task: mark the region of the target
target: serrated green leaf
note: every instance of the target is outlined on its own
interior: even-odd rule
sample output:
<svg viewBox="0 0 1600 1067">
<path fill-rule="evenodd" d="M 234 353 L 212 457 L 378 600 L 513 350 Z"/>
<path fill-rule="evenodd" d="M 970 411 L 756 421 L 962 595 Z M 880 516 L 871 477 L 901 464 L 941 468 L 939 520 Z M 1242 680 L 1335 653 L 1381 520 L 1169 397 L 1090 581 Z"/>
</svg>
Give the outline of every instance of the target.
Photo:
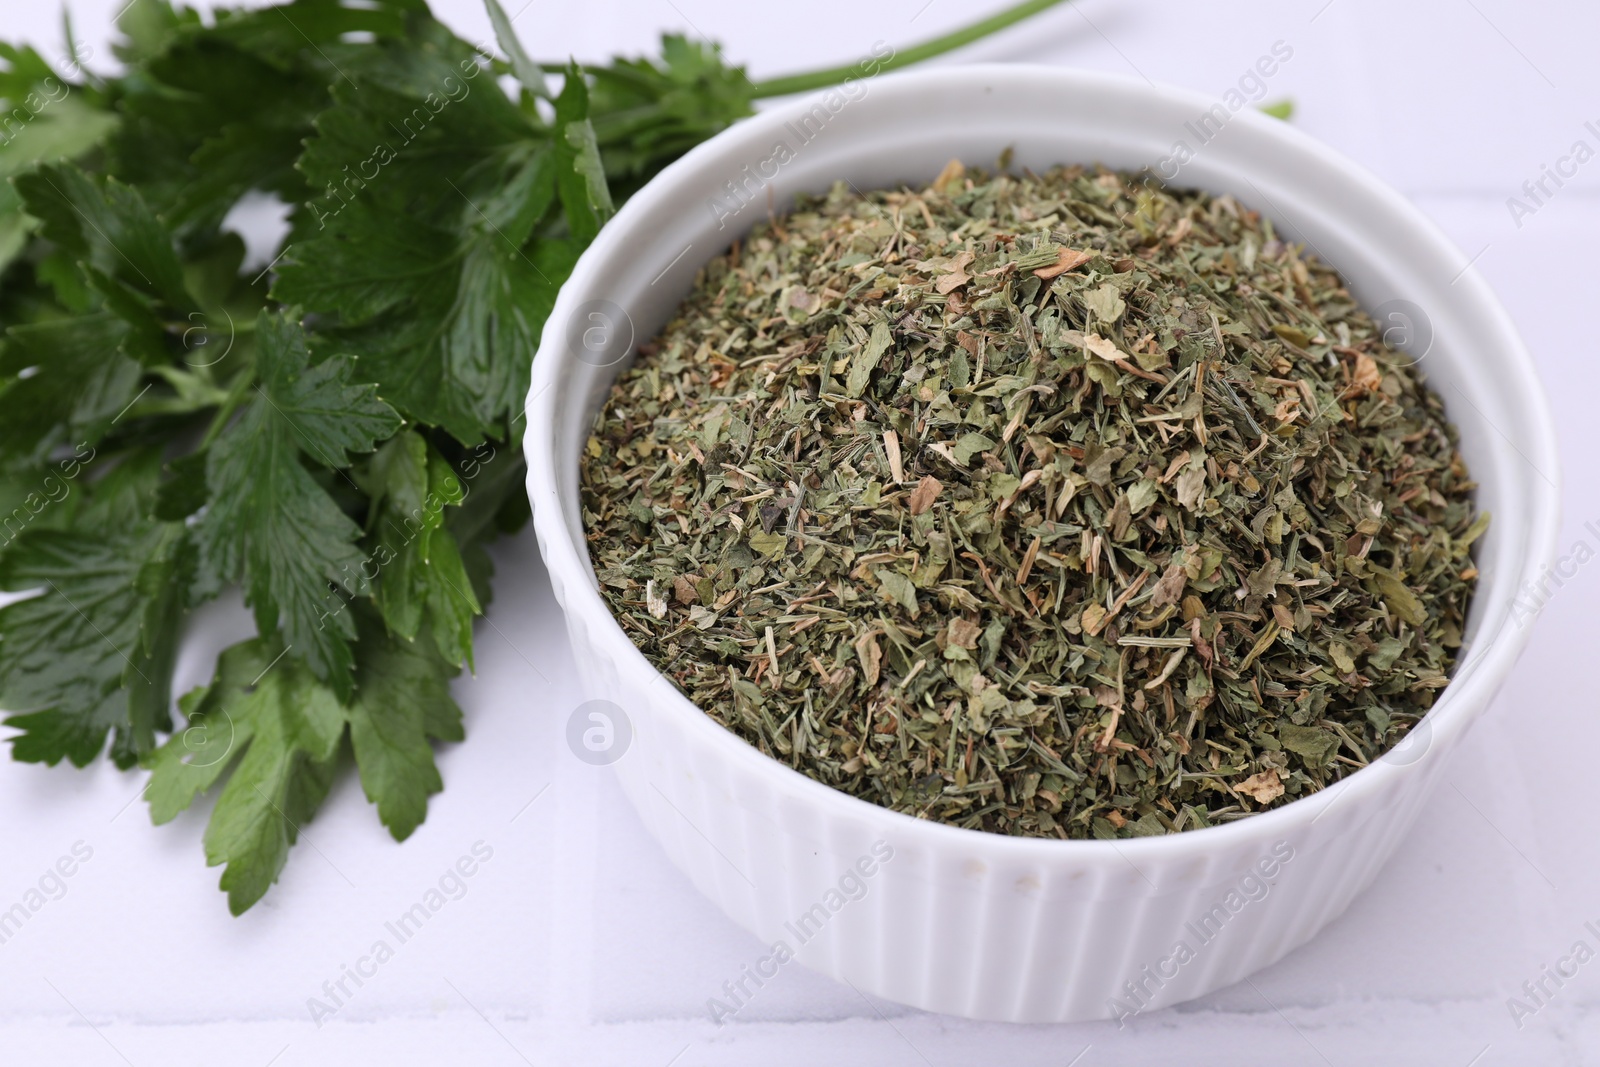
<svg viewBox="0 0 1600 1067">
<path fill-rule="evenodd" d="M 108 500 L 98 511 L 85 511 L 74 530 L 54 530 L 42 526 L 25 529 L 0 554 L 0 589 L 37 594 L 0 609 L 0 704 L 14 712 L 5 722 L 23 732 L 11 739 L 14 759 L 54 764 L 65 758 L 83 767 L 103 749 L 108 731 L 113 735 L 111 756 L 123 768 L 154 746 L 156 732 L 169 727 L 171 674 L 194 560 L 188 535 L 181 525 L 133 518 L 109 501 L 115 490 L 108 487 Z"/>
<path fill-rule="evenodd" d="M 386 510 L 405 516 L 418 516 L 419 526 L 426 511 L 429 482 L 428 458 L 430 449 L 427 439 L 419 432 L 407 432 L 396 435 L 376 450 L 369 461 L 363 483 L 371 501 L 369 525 L 381 526 L 381 517 Z"/>
<path fill-rule="evenodd" d="M 614 211 L 595 131 L 589 119 L 589 93 L 583 73 L 575 61 L 569 64 L 562 90 L 555 102 L 555 141 L 558 164 L 557 186 L 568 224 L 574 238 L 587 245 Z"/>
<path fill-rule="evenodd" d="M 451 664 L 472 663 L 472 623 L 481 610 L 455 538 L 445 528 L 447 509 L 458 508 L 465 495 L 456 471 L 418 434 L 404 434 L 395 438 L 375 455 L 372 467 L 375 524 L 373 557 L 379 574 L 376 601 L 389 630 L 407 641 L 417 638 L 426 617 L 432 617 L 432 632 L 441 655 Z"/>
<path fill-rule="evenodd" d="M 303 331 L 290 313 L 262 314 L 256 325 L 259 383 L 253 401 L 211 447 L 206 465 L 210 504 L 196 528 L 205 571 L 226 581 L 244 577 L 247 598 L 263 634 L 282 630 L 292 649 L 343 699 L 351 692 L 349 639 L 355 635 L 341 596 L 329 587 L 332 582 L 362 593 L 358 578 L 364 557 L 354 543 L 361 532 L 300 462 L 303 454 L 330 470 L 345 467 L 350 452 L 367 452 L 399 427 L 400 419 L 371 386 L 351 384 L 355 359 L 340 355 L 311 364 Z"/>
<path fill-rule="evenodd" d="M 483 610 L 459 546 L 448 529 L 440 529 L 429 538 L 427 556 L 423 563 L 426 586 L 426 600 L 433 635 L 441 656 L 448 662 L 473 668 L 473 622 Z"/>
<path fill-rule="evenodd" d="M 362 47 L 340 40 L 345 34 L 370 33 L 383 40 L 405 34 L 408 21 L 426 10 L 422 0 L 380 0 L 356 6 L 329 0 L 297 0 L 258 11 L 222 10 L 212 26 L 203 26 L 188 11 L 177 17 L 157 4 L 136 4 L 122 20 L 137 49 L 139 77 L 125 80 L 120 105 L 127 125 L 109 143 L 114 172 L 140 186 L 173 227 L 186 234 L 214 228 L 248 189 L 270 190 L 290 202 L 305 201 L 310 191 L 293 167 L 315 116 L 329 105 L 328 86 L 342 79 Z"/>
<path fill-rule="evenodd" d="M 531 357 L 558 287 L 574 264 L 579 246 L 555 235 L 534 236 L 556 198 L 557 161 L 547 135 L 487 81 L 476 81 L 476 54 L 441 31 L 428 30 L 431 50 L 388 50 L 368 59 L 361 92 L 336 88 L 336 106 L 320 118 L 300 166 L 312 185 L 329 189 L 298 218 L 292 250 L 281 265 L 273 296 L 337 318 L 327 326 L 325 345 L 359 354 L 389 401 L 412 420 L 444 428 L 465 445 L 502 435 L 525 398 Z M 439 95 L 448 80 L 454 95 Z M 354 159 L 359 178 L 346 172 Z"/>
<path fill-rule="evenodd" d="M 178 698 L 180 718 L 172 737 L 141 761 L 153 772 L 142 795 L 150 807 L 152 822 L 158 825 L 168 822 L 190 806 L 196 797 L 210 789 L 231 766 L 231 760 L 251 740 L 257 723 L 253 716 L 235 714 L 242 700 L 282 652 L 260 638 L 229 646 L 219 656 L 212 680 Z"/>
<path fill-rule="evenodd" d="M 92 104 L 62 87 L 60 94 L 25 104 L 31 115 L 26 124 L 0 144 L 0 177 L 9 178 L 37 164 L 75 160 L 97 145 L 116 128 L 118 120 L 114 113 Z"/>
<path fill-rule="evenodd" d="M 26 116 L 25 124 L 0 143 L 0 272 L 11 263 L 23 249 L 39 222 L 23 210 L 21 198 L 8 179 L 39 163 L 78 159 L 106 138 L 118 125 L 114 113 L 86 102 L 81 95 L 74 95 L 58 82 L 50 91 L 28 83 L 12 89 L 3 88 L 4 78 L 0 78 L 0 97 L 5 99 L 14 124 L 19 113 Z M 47 66 L 43 77 L 52 76 Z"/>
<path fill-rule="evenodd" d="M 0 99 L 14 104 L 26 102 L 28 95 L 37 91 L 46 83 L 55 80 L 54 71 L 47 60 L 33 47 L 0 42 Z"/>
<path fill-rule="evenodd" d="M 428 797 L 444 788 L 435 763 L 431 740 L 462 740 L 461 711 L 449 693 L 449 682 L 459 669 L 440 655 L 426 633 L 413 642 L 387 634 L 375 621 L 362 626 L 357 696 L 349 709 L 352 745 L 365 794 L 378 807 L 379 817 L 397 840 L 403 840 L 425 819 Z"/>
<path fill-rule="evenodd" d="M 419 288 L 403 313 L 384 315 L 360 327 L 332 331 L 329 343 L 358 354 L 389 400 L 410 418 L 425 424 L 441 426 L 466 445 L 492 435 L 500 435 L 525 400 L 532 354 L 537 348 L 539 332 L 553 304 L 554 279 L 565 279 L 577 257 L 571 245 L 556 240 L 540 242 L 525 256 L 508 252 L 497 234 L 480 232 L 463 243 L 457 253 L 439 261 L 414 260 Z M 302 287 L 284 291 L 314 298 Z"/>
<path fill-rule="evenodd" d="M 346 721 L 364 790 L 397 840 L 404 840 L 424 818 L 429 797 L 443 788 L 431 751 L 433 740 L 462 740 L 461 712 L 448 691 L 456 669 L 438 655 L 431 640 L 407 641 L 390 636 L 371 612 L 361 608 L 357 697 L 343 708 L 330 691 L 274 643 L 256 638 L 225 649 L 212 682 L 185 695 L 180 704 L 184 722 L 170 740 L 144 761 L 153 773 L 145 793 L 154 823 L 170 821 L 231 771 L 205 834 L 208 864 L 228 864 L 221 883 L 235 915 L 252 905 L 278 877 L 301 825 L 312 816 L 327 792 Z"/>
<path fill-rule="evenodd" d="M 92 450 L 137 393 L 142 372 L 139 365 L 119 352 L 128 328 L 122 320 L 106 312 L 16 326 L 7 331 L 0 349 L 0 380 L 12 379 L 0 387 L 0 464 L 11 466 L 42 462 L 59 446 L 72 444 L 77 451 Z"/>
<path fill-rule="evenodd" d="M 661 58 L 616 59 L 608 66 L 587 69 L 591 79 L 589 113 L 613 194 L 621 198 L 686 151 L 754 111 L 752 104 L 754 89 L 743 68 L 725 63 L 718 45 L 670 34 L 661 37 Z"/>
<path fill-rule="evenodd" d="M 170 236 L 136 189 L 114 179 L 96 179 L 72 164 L 50 164 L 13 179 L 26 211 L 41 221 L 41 233 L 107 277 L 119 280 L 137 291 L 161 299 L 174 309 L 193 310 L 193 302 L 185 288 L 182 270 Z"/>
<path fill-rule="evenodd" d="M 28 212 L 40 220 L 40 233 L 57 247 L 37 273 L 78 316 L 44 315 L 40 321 L 15 325 L 7 332 L 0 356 L 0 378 L 13 377 L 0 394 L 0 451 L 35 463 L 56 446 L 69 442 L 79 446 L 96 444 L 144 390 L 138 389 L 145 368 L 165 372 L 178 344 L 167 323 L 198 311 L 188 290 L 172 237 L 136 190 L 113 179 L 91 176 L 73 164 L 45 165 L 18 177 L 14 184 Z"/>
<path fill-rule="evenodd" d="M 155 823 L 166 822 L 232 769 L 212 812 L 204 837 L 208 865 L 226 865 L 220 884 L 235 916 L 253 905 L 277 879 L 303 823 L 325 795 L 346 722 L 345 713 L 334 693 L 295 659 L 259 637 L 224 650 L 212 684 L 186 695 L 180 706 L 188 723 L 147 760 L 152 772 L 147 794 Z"/>
<path fill-rule="evenodd" d="M 524 88 L 537 97 L 548 98 L 542 68 L 528 56 L 516 34 L 511 21 L 497 0 L 486 0 L 486 8 L 498 42 L 510 61 L 513 71 Z"/>
<path fill-rule="evenodd" d="M 148 60 L 159 54 L 182 28 L 198 28 L 201 23 L 199 11 L 191 9 L 176 7 L 168 0 L 131 0 L 114 19 L 122 38 L 114 47 L 114 53 L 118 59 L 130 64 Z"/>
<path fill-rule="evenodd" d="M 168 521 L 180 521 L 197 512 L 207 502 L 208 494 L 205 477 L 207 452 L 203 449 L 171 461 L 165 466 L 169 477 L 165 478 L 157 488 L 154 510 L 156 518 Z"/>
</svg>

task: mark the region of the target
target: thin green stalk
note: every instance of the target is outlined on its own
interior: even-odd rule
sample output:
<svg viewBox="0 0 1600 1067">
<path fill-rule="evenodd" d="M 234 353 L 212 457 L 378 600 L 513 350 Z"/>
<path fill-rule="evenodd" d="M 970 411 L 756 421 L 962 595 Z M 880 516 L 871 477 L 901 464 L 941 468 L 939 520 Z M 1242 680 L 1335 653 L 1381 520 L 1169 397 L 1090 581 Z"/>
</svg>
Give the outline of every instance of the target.
<svg viewBox="0 0 1600 1067">
<path fill-rule="evenodd" d="M 250 387 L 255 384 L 256 376 L 253 367 L 239 371 L 239 376 L 234 382 L 197 449 L 202 450 L 210 446 L 226 425 L 230 417 L 245 397 Z"/>
<path fill-rule="evenodd" d="M 1066 0 L 1026 0 L 996 14 L 945 35 L 910 48 L 898 51 L 890 58 L 877 64 L 879 73 L 918 63 L 981 39 L 1061 3 Z M 754 85 L 753 97 L 757 99 L 803 92 L 835 85 L 852 76 L 859 77 L 859 63 L 765 80 Z"/>
</svg>

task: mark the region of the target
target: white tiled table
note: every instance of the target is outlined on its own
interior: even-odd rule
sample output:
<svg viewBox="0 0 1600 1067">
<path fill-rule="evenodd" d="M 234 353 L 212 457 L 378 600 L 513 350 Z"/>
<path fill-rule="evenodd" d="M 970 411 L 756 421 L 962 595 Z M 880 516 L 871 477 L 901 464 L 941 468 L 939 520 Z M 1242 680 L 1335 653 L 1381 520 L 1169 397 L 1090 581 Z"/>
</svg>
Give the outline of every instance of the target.
<svg viewBox="0 0 1600 1067">
<path fill-rule="evenodd" d="M 1437 1064 L 1443 1067 L 1600 1062 L 1600 959 L 1589 963 L 1519 1030 L 1506 1001 L 1581 938 L 1600 948 L 1583 923 L 1600 919 L 1600 859 L 1595 821 L 1600 695 L 1587 679 L 1600 667 L 1600 568 L 1584 567 L 1552 600 L 1527 654 L 1401 852 L 1369 891 L 1318 939 L 1247 984 L 1130 1023 L 1024 1027 L 971 1023 L 870 1001 L 813 973 L 787 967 L 730 1026 L 713 1027 L 705 1004 L 760 948 L 701 899 L 647 838 L 610 776 L 571 757 L 560 731 L 577 698 L 565 636 L 530 533 L 501 546 L 494 608 L 479 630 L 478 677 L 459 683 L 470 739 L 441 753 L 446 788 L 411 841 L 394 845 L 350 776 L 341 782 L 270 896 L 243 919 L 230 919 L 200 850 L 203 811 L 153 829 L 138 796 L 142 774 L 0 764 L 0 908 L 8 907 L 79 840 L 94 850 L 55 899 L 0 948 L 0 1063 L 266 1066 L 360 1062 L 508 1064 L 977 1064 Z M 1236 0 L 1082 0 L 949 60 L 1014 59 L 1136 73 L 1220 95 L 1277 39 L 1295 49 L 1270 88 L 1297 101 L 1296 124 L 1381 173 L 1439 222 L 1496 287 L 1534 350 L 1560 425 L 1567 490 L 1564 543 L 1600 540 L 1582 527 L 1600 516 L 1595 442 L 1600 420 L 1600 159 L 1518 227 L 1505 201 L 1581 138 L 1598 150 L 1600 9 L 1574 0 Z M 822 0 L 783 6 L 714 0 L 534 0 L 516 23 L 534 54 L 592 59 L 649 48 L 661 28 L 713 34 L 757 76 L 852 60 L 880 39 L 901 46 L 964 20 L 957 0 Z M 493 855 L 438 914 L 318 1027 L 307 1009 L 399 916 L 480 840 Z M 204 611 L 179 670 L 183 687 L 202 681 L 214 650 L 249 630 L 235 604 Z M 57 40 L 55 3 L 7 3 L 0 36 L 44 42 Z M 78 30 L 103 56 L 116 0 L 71 0 Z M 465 36 L 481 40 L 487 23 L 472 0 L 448 0 L 438 9 Z"/>
</svg>

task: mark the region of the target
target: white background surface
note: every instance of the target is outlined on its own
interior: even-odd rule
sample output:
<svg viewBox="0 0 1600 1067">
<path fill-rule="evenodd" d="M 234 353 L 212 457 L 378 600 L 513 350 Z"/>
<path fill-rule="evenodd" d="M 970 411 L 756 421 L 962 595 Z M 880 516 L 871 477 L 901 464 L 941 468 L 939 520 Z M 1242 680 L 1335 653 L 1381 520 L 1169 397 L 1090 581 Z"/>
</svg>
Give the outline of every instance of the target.
<svg viewBox="0 0 1600 1067">
<path fill-rule="evenodd" d="M 1519 1028 L 1506 1002 L 1581 939 L 1600 950 L 1600 849 L 1596 834 L 1600 567 L 1583 566 L 1551 600 L 1528 651 L 1405 845 L 1369 891 L 1315 941 L 1243 985 L 1129 1023 L 1023 1027 L 975 1023 L 902 1009 L 789 966 L 730 1025 L 714 1027 L 705 1003 L 763 949 L 701 899 L 647 838 L 608 774 L 572 758 L 561 734 L 578 697 L 563 628 L 530 532 L 500 547 L 495 603 L 478 632 L 478 674 L 457 684 L 469 738 L 439 756 L 447 787 L 408 843 L 393 843 L 349 774 L 294 852 L 281 883 L 245 918 L 231 919 L 200 850 L 204 810 L 154 829 L 138 796 L 144 774 L 0 763 L 0 911 L 11 906 L 77 841 L 94 849 L 67 889 L 0 948 L 0 1063 L 268 1066 L 342 1063 L 617 1064 L 645 1067 L 764 1063 L 1099 1065 L 1434 1064 L 1449 1067 L 1600 1062 L 1600 958 L 1588 963 Z M 1383 175 L 1437 221 L 1491 281 L 1534 351 L 1560 427 L 1566 490 L 1563 552 L 1580 539 L 1600 551 L 1600 480 L 1592 460 L 1600 416 L 1596 315 L 1600 252 L 1600 158 L 1518 227 L 1505 201 L 1581 139 L 1600 151 L 1600 34 L 1600 10 L 1591 4 L 1497 0 L 1082 0 L 943 61 L 1019 60 L 1131 73 L 1220 96 L 1279 38 L 1295 49 L 1269 89 L 1297 102 L 1296 124 Z M 819 0 L 786 6 L 710 0 L 532 0 L 515 24 L 534 55 L 594 60 L 651 49 L 661 29 L 714 36 L 757 77 L 855 60 L 881 38 L 900 48 L 1001 4 L 993 0 Z M 459 899 L 448 904 L 319 1029 L 306 1002 L 359 957 L 477 841 L 494 849 Z M 250 630 L 235 607 L 203 611 L 179 668 L 180 689 L 205 680 L 214 651 Z M 0 37 L 51 46 L 60 39 L 54 2 L 6 2 Z M 117 0 L 71 0 L 76 27 L 103 60 Z M 485 39 L 487 23 L 473 0 L 439 0 L 438 13 L 469 40 Z"/>
</svg>

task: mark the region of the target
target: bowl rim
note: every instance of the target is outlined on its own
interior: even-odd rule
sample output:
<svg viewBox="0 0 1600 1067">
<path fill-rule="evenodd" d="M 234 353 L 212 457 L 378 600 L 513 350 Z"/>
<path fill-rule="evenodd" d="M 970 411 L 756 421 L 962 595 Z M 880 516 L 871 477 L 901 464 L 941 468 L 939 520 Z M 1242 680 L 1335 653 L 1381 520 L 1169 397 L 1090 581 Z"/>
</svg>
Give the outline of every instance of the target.
<svg viewBox="0 0 1600 1067">
<path fill-rule="evenodd" d="M 828 786 L 772 758 L 717 722 L 668 681 L 627 636 L 598 592 L 586 547 L 572 538 L 558 490 L 553 430 L 558 381 L 571 360 L 560 326 L 581 302 L 603 290 L 600 261 L 627 242 L 636 220 L 690 184 L 703 189 L 706 176 L 732 171 L 784 124 L 805 115 L 818 94 L 807 94 L 744 118 L 670 164 L 623 204 L 576 263 L 546 321 L 533 365 L 524 442 L 534 525 L 549 572 L 565 576 L 563 612 L 582 615 L 592 637 L 623 658 L 618 670 L 644 673 L 667 690 L 660 703 L 694 739 L 753 774 L 766 777 L 773 791 L 836 818 L 892 834 L 895 843 L 985 851 L 993 860 L 1055 866 L 1065 860 L 1134 862 L 1138 860 L 1183 861 L 1256 840 L 1286 839 L 1350 796 L 1358 802 L 1383 788 L 1383 758 L 1314 793 L 1273 809 L 1207 827 L 1161 835 L 1103 840 L 1024 837 L 959 827 L 898 812 Z M 1469 265 L 1456 281 L 1492 320 L 1510 386 L 1532 418 L 1520 450 L 1524 459 L 1548 477 L 1531 488 L 1533 507 L 1517 519 L 1527 530 L 1527 548 L 1516 574 L 1508 574 L 1498 594 L 1510 603 L 1522 585 L 1554 560 L 1559 529 L 1560 473 L 1556 436 L 1546 396 L 1531 357 L 1503 306 L 1474 266 Z M 1024 63 L 990 63 L 917 69 L 874 77 L 872 96 L 916 95 L 926 87 L 960 85 L 980 94 L 1000 82 L 1024 89 L 1130 95 L 1203 112 L 1217 102 L 1199 92 L 1108 73 Z M 1429 748 L 1411 764 L 1388 763 L 1390 771 L 1415 773 L 1448 751 L 1486 707 L 1530 637 L 1531 627 L 1502 624 L 1493 634 L 1478 633 L 1471 658 L 1455 664 L 1450 680 L 1417 728 L 1430 730 Z M 1430 218 L 1376 175 L 1312 136 L 1245 106 L 1229 120 L 1254 126 L 1404 217 L 1429 250 L 1466 258 Z M 1519 446 L 1490 437 L 1485 448 L 1503 454 Z"/>
</svg>

